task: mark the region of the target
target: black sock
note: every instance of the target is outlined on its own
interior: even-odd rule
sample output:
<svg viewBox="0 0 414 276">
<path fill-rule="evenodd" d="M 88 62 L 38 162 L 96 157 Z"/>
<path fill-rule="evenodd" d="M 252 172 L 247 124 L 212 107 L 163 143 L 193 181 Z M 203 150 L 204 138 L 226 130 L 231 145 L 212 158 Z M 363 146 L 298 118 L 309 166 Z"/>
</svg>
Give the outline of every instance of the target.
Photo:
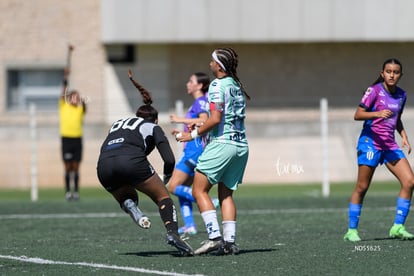
<svg viewBox="0 0 414 276">
<path fill-rule="evenodd" d="M 177 213 L 173 202 L 171 198 L 167 198 L 162 200 L 158 203 L 159 211 L 160 215 L 165 227 L 167 230 L 167 232 L 171 232 L 178 233 Z"/>
<path fill-rule="evenodd" d="M 65 178 L 65 186 L 66 192 L 70 192 L 70 174 L 71 173 L 67 172 L 65 174 L 64 180 Z"/>
<path fill-rule="evenodd" d="M 74 172 L 73 174 L 74 182 L 74 191 L 77 192 L 78 192 L 79 182 L 79 174 L 78 172 Z"/>
</svg>

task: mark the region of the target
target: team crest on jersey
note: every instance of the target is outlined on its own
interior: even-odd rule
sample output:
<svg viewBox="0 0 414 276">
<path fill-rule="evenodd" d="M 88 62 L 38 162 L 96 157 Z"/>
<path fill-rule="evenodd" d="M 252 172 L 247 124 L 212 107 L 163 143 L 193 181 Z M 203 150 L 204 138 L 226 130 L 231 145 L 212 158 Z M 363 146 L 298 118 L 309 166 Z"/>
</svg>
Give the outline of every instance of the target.
<svg viewBox="0 0 414 276">
<path fill-rule="evenodd" d="M 366 96 L 367 96 L 372 92 L 372 88 L 370 87 L 366 90 L 365 95 Z"/>
<path fill-rule="evenodd" d="M 366 153 L 366 157 L 368 160 L 372 160 L 374 156 L 374 152 L 371 150 Z"/>
</svg>

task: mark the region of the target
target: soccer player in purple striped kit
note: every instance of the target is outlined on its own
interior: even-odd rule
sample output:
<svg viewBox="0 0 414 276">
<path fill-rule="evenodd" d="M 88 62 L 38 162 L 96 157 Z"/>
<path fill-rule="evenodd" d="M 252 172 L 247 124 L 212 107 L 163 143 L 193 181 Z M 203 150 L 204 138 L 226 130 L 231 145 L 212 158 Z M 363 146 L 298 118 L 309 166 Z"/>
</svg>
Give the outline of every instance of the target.
<svg viewBox="0 0 414 276">
<path fill-rule="evenodd" d="M 361 241 L 357 229 L 362 208 L 363 200 L 369 187 L 377 165 L 384 164 L 393 175 L 399 180 L 401 187 L 397 201 L 394 223 L 389 232 L 390 238 L 413 239 L 414 235 L 408 232 L 404 225 L 409 212 L 414 184 L 414 175 L 410 165 L 401 148 L 405 148 L 410 154 L 411 148 L 401 117 L 406 101 L 406 92 L 396 85 L 402 76 L 402 65 L 397 59 L 391 58 L 384 62 L 379 78 L 367 89 L 354 115 L 354 120 L 364 120 L 363 128 L 357 145 L 358 165 L 358 174 L 356 186 L 351 196 L 349 206 L 349 225 L 348 230 L 344 237 L 346 241 L 356 242 Z M 395 139 L 395 129 L 400 134 L 402 147 L 398 145 Z"/>
</svg>

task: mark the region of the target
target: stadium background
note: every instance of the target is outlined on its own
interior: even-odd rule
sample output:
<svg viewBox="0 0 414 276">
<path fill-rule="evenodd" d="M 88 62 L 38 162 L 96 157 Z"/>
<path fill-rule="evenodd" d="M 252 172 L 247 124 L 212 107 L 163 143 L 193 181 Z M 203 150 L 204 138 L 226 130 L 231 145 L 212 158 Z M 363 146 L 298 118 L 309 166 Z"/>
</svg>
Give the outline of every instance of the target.
<svg viewBox="0 0 414 276">
<path fill-rule="evenodd" d="M 63 167 L 60 155 L 57 104 L 68 44 L 75 45 L 70 86 L 79 90 L 88 104 L 88 112 L 85 119 L 84 158 L 81 167 L 81 186 L 98 186 L 95 167 L 100 145 L 111 122 L 115 119 L 133 114 L 140 101 L 133 86 L 129 82 L 126 71 L 131 68 L 136 79 L 152 92 L 156 106 L 161 113 L 161 124 L 167 132 L 175 126 L 169 124 L 168 115 L 174 111 L 176 100 L 183 100 L 186 108 L 192 100 L 186 95 L 185 84 L 189 75 L 196 71 L 209 72 L 208 64 L 213 47 L 230 46 L 236 49 L 240 57 L 239 75 L 253 99 L 248 103 L 247 124 L 251 153 L 244 181 L 252 183 L 297 183 L 320 182 L 322 178 L 322 157 L 319 104 L 321 97 L 329 100 L 329 176 L 331 181 L 352 181 L 356 176 L 355 144 L 362 122 L 353 122 L 353 112 L 365 88 L 376 79 L 385 58 L 396 57 L 402 61 L 405 75 L 399 85 L 410 93 L 403 120 L 409 135 L 414 131 L 414 115 L 412 91 L 414 91 L 414 40 L 412 11 L 414 3 L 407 0 L 388 1 L 380 0 L 297 0 L 291 1 L 273 0 L 224 0 L 173 0 L 169 1 L 123 0 L 56 1 L 52 0 L 0 0 L 0 132 L 0 188 L 25 188 L 30 186 L 32 144 L 30 138 L 30 102 L 36 102 L 38 181 L 41 187 L 58 186 L 63 184 Z M 380 169 L 375 179 L 393 179 L 389 173 Z M 171 140 L 178 157 L 180 146 Z M 151 158 L 159 166 L 159 159 L 155 153 Z"/>
</svg>

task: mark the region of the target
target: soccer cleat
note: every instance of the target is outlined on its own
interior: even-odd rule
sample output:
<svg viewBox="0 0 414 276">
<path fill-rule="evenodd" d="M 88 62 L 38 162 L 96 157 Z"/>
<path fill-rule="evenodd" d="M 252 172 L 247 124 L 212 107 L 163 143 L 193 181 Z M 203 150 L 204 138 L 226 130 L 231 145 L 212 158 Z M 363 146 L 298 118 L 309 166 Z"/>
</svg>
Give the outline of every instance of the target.
<svg viewBox="0 0 414 276">
<path fill-rule="evenodd" d="M 72 199 L 72 193 L 68 191 L 68 192 L 65 193 L 65 197 L 66 201 L 71 201 Z"/>
<path fill-rule="evenodd" d="M 348 241 L 355 242 L 361 241 L 361 238 L 359 237 L 357 229 L 348 229 L 348 230 L 344 237 L 344 241 Z"/>
<path fill-rule="evenodd" d="M 181 235 L 185 234 L 186 235 L 195 235 L 197 234 L 197 230 L 195 226 L 193 225 L 191 226 L 185 226 L 181 227 L 178 229 L 178 233 Z"/>
<path fill-rule="evenodd" d="M 201 247 L 194 251 L 195 255 L 197 255 L 206 254 L 214 251 L 218 251 L 222 246 L 223 248 L 223 241 L 221 237 L 215 240 L 207 240 L 202 242 L 201 244 L 203 244 Z"/>
<path fill-rule="evenodd" d="M 80 197 L 78 192 L 74 192 L 72 196 L 72 199 L 75 201 L 77 201 L 81 198 Z"/>
<path fill-rule="evenodd" d="M 414 239 L 414 235 L 406 231 L 406 230 L 403 224 L 394 224 L 391 228 L 389 234 L 390 237 L 393 238 L 399 238 L 403 240 L 409 240 Z"/>
<path fill-rule="evenodd" d="M 136 206 L 135 202 L 130 199 L 128 199 L 123 202 L 123 209 L 128 213 L 129 213 L 134 222 L 139 226 L 144 229 L 147 229 L 151 227 L 151 223 L 148 217 L 142 213 L 142 211 Z"/>
<path fill-rule="evenodd" d="M 186 242 L 180 238 L 178 234 L 172 232 L 168 232 L 166 238 L 168 244 L 177 248 L 180 252 L 182 256 L 194 256 L 194 252 L 191 246 Z"/>
<path fill-rule="evenodd" d="M 219 248 L 216 254 L 219 255 L 238 255 L 240 251 L 238 246 L 233 242 L 224 241 L 223 246 Z"/>
</svg>

